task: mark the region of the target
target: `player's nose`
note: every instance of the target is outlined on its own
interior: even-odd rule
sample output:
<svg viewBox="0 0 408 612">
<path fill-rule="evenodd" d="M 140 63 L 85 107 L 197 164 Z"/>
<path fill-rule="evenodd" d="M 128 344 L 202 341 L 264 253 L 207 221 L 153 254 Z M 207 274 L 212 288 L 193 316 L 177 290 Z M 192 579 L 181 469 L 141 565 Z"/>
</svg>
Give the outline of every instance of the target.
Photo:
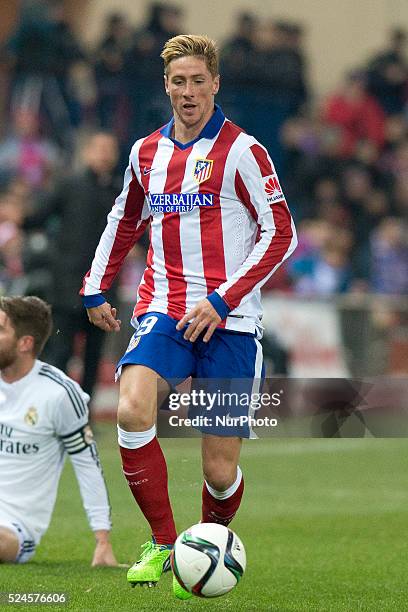
<svg viewBox="0 0 408 612">
<path fill-rule="evenodd" d="M 183 93 L 184 97 L 189 98 L 194 97 L 194 89 L 193 84 L 187 82 L 184 89 Z"/>
</svg>

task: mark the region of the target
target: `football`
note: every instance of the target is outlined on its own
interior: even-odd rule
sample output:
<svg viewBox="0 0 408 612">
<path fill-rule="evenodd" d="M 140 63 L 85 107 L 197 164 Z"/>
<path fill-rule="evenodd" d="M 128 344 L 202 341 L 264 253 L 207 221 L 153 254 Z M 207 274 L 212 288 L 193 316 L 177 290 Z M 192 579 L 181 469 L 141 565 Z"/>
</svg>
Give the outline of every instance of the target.
<svg viewBox="0 0 408 612">
<path fill-rule="evenodd" d="M 191 527 L 180 534 L 177 539 L 171 557 L 171 564 L 174 575 L 182 587 L 196 596 L 208 598 L 224 595 L 234 588 L 242 577 L 246 567 L 246 553 L 242 542 L 233 531 L 222 525 L 211 523 L 200 523 Z"/>
</svg>

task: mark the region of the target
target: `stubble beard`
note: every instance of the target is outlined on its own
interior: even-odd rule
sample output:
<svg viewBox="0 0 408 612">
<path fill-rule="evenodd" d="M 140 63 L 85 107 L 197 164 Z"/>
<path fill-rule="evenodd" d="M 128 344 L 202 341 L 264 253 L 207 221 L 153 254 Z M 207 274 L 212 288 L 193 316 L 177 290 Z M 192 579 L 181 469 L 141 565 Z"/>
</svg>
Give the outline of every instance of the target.
<svg viewBox="0 0 408 612">
<path fill-rule="evenodd" d="M 3 370 L 13 365 L 17 358 L 17 354 L 16 349 L 17 348 L 13 347 L 7 350 L 0 351 L 0 370 Z"/>
</svg>

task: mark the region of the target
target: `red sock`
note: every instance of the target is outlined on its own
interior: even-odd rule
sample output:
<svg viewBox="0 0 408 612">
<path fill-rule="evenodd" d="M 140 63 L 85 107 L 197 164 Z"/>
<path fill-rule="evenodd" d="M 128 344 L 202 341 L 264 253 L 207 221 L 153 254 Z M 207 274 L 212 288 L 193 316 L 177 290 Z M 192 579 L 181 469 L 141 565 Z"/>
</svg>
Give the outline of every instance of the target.
<svg viewBox="0 0 408 612">
<path fill-rule="evenodd" d="M 202 498 L 202 522 L 216 523 L 228 526 L 234 517 L 240 505 L 244 489 L 244 480 L 243 477 L 238 488 L 231 496 L 226 499 L 222 500 L 214 498 L 208 490 L 206 484 L 203 485 Z"/>
<path fill-rule="evenodd" d="M 156 436 L 151 442 L 137 449 L 131 449 L 119 447 L 122 459 L 123 470 L 131 491 L 144 516 L 150 524 L 153 536 L 158 544 L 173 544 L 177 536 L 168 492 L 167 475 L 167 468 L 164 456 Z"/>
</svg>

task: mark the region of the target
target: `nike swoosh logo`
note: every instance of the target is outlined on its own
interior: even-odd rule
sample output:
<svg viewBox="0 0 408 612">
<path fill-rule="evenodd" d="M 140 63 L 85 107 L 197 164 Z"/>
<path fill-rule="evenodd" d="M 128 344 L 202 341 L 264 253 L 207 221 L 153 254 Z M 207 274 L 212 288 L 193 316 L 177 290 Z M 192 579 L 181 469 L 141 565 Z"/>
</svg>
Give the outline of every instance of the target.
<svg viewBox="0 0 408 612">
<path fill-rule="evenodd" d="M 144 167 L 143 172 L 144 175 L 146 175 L 150 174 L 153 170 L 153 168 L 148 168 Z"/>
<path fill-rule="evenodd" d="M 124 471 L 122 472 L 127 476 L 133 476 L 138 474 L 146 470 L 147 469 L 142 469 L 140 470 L 139 470 L 135 472 L 131 473 Z"/>
</svg>

